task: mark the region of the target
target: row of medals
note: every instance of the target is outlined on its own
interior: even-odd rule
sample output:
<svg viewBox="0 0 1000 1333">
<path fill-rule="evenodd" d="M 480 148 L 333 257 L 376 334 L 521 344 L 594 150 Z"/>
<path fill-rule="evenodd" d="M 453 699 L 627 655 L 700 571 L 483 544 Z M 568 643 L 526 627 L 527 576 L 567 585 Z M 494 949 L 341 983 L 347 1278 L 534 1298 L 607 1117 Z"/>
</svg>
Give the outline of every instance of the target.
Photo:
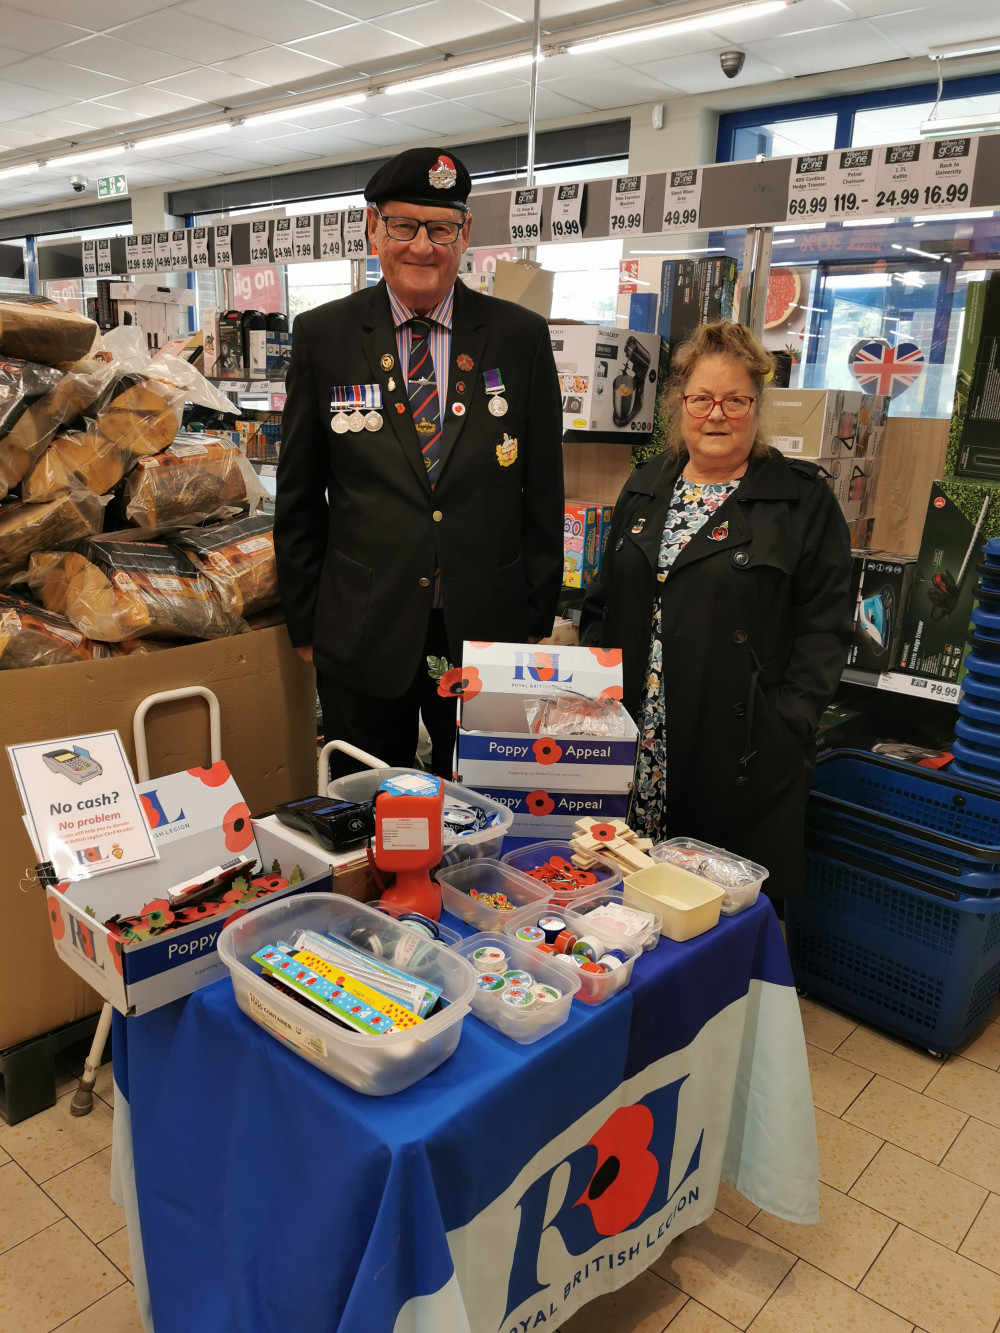
<svg viewBox="0 0 1000 1333">
<path fill-rule="evenodd" d="M 355 433 L 365 430 L 378 431 L 383 427 L 383 416 L 374 409 L 366 413 L 357 408 L 349 414 L 342 410 L 335 413 L 331 420 L 331 427 L 335 433 L 341 434 L 349 431 Z M 496 417 L 501 417 L 508 412 L 508 403 L 500 394 L 494 393 L 489 397 L 488 410 Z"/>
</svg>

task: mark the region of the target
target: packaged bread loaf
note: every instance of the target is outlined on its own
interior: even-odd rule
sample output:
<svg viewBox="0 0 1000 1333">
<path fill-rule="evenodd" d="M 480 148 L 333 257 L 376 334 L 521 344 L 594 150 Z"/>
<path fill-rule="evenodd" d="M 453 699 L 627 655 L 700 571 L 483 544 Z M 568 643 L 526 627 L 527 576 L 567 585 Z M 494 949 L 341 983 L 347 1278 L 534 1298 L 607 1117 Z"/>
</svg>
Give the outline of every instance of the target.
<svg viewBox="0 0 1000 1333">
<path fill-rule="evenodd" d="M 0 669 L 22 669 L 39 666 L 56 665 L 91 659 L 107 652 L 104 646 L 95 644 L 75 630 L 67 619 L 19 598 L 0 594 Z"/>
<path fill-rule="evenodd" d="M 193 524 L 248 505 L 254 508 L 265 493 L 249 463 L 239 450 L 207 436 L 194 434 L 181 437 L 164 452 L 155 457 L 141 459 L 126 481 L 127 515 L 129 522 L 141 527 L 160 527 Z"/>
<path fill-rule="evenodd" d="M 278 601 L 273 532 L 273 518 L 268 516 L 249 516 L 232 522 L 192 529 L 176 540 L 210 581 L 223 608 L 232 614 L 246 618 L 274 605 Z"/>
<path fill-rule="evenodd" d="M 46 298 L 36 296 L 3 294 L 0 298 L 0 355 L 56 366 L 76 362 L 90 353 L 98 337 L 98 328 L 95 322 L 80 315 L 63 309 Z"/>
<path fill-rule="evenodd" d="M 74 492 L 44 504 L 18 503 L 0 506 L 0 586 L 7 586 L 13 576 L 27 569 L 30 554 L 37 550 L 68 547 L 81 538 L 101 531 L 105 502 L 98 496 Z"/>
<path fill-rule="evenodd" d="M 94 640 L 111 644 L 142 636 L 200 639 L 219 638 L 245 629 L 244 622 L 222 610 L 207 579 L 196 570 L 184 554 L 170 544 L 134 541 L 120 534 L 82 541 L 71 551 L 60 554 L 37 552 L 28 566 L 28 585 L 46 608 L 66 615 L 77 630 Z"/>
</svg>

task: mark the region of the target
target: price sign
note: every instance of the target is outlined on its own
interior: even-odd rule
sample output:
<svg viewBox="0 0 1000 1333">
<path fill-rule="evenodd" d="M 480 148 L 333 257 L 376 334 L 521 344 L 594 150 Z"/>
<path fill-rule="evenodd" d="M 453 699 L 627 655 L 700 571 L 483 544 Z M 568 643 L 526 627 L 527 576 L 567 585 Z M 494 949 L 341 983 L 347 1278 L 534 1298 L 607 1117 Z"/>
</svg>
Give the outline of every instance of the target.
<svg viewBox="0 0 1000 1333">
<path fill-rule="evenodd" d="M 346 258 L 357 259 L 364 258 L 367 254 L 367 236 L 366 209 L 349 209 L 344 216 L 344 250 Z"/>
<path fill-rule="evenodd" d="M 188 232 L 184 229 L 171 231 L 171 259 L 173 270 L 183 270 L 189 268 Z"/>
<path fill-rule="evenodd" d="M 155 232 L 154 245 L 155 269 L 156 273 L 170 271 L 172 267 L 173 250 L 170 232 Z"/>
<path fill-rule="evenodd" d="M 313 259 L 313 217 L 309 215 L 295 216 L 293 230 L 293 258 L 295 262 L 305 262 Z"/>
<path fill-rule="evenodd" d="M 217 224 L 213 228 L 214 259 L 215 267 L 224 268 L 231 268 L 233 264 L 231 228 L 231 224 Z"/>
<path fill-rule="evenodd" d="M 516 189 L 511 192 L 509 210 L 509 225 L 511 241 L 518 244 L 536 245 L 540 237 L 542 206 L 542 192 L 539 187 Z"/>
<path fill-rule="evenodd" d="M 250 246 L 250 262 L 252 266 L 265 266 L 271 264 L 271 246 L 269 240 L 269 223 L 265 220 L 251 221 Z"/>
<path fill-rule="evenodd" d="M 878 148 L 875 198 L 873 211 L 874 215 L 892 215 L 912 213 L 919 210 L 924 182 L 924 162 L 923 151 L 929 146 L 925 143 L 917 142 Z"/>
<path fill-rule="evenodd" d="M 786 216 L 788 221 L 819 220 L 871 213 L 874 202 L 876 183 L 876 148 L 856 148 L 836 152 L 806 154 L 793 159 Z"/>
<path fill-rule="evenodd" d="M 195 227 L 190 234 L 190 265 L 192 269 L 209 269 L 208 227 Z"/>
<path fill-rule="evenodd" d="M 962 688 L 956 683 L 917 676 L 911 676 L 901 672 L 888 672 L 878 675 L 878 688 L 917 697 L 935 699 L 945 702 L 957 702 Z"/>
<path fill-rule="evenodd" d="M 125 238 L 126 250 L 126 272 L 131 273 L 141 272 L 140 238 L 137 234 Z"/>
<path fill-rule="evenodd" d="M 319 258 L 323 260 L 338 260 L 344 258 L 341 221 L 341 214 L 337 212 L 322 214 L 320 224 L 320 251 Z"/>
<path fill-rule="evenodd" d="M 646 185 L 646 176 L 622 176 L 613 180 L 609 225 L 609 234 L 613 237 L 637 234 L 642 233 Z"/>
<path fill-rule="evenodd" d="M 551 222 L 551 240 L 574 240 L 582 238 L 582 206 L 584 195 L 584 184 L 580 182 L 557 185 L 553 196 Z"/>
<path fill-rule="evenodd" d="M 668 172 L 665 187 L 664 214 L 662 228 L 663 233 L 691 231 L 697 227 L 703 173 L 698 169 L 686 169 Z"/>
<path fill-rule="evenodd" d="M 278 264 L 286 264 L 294 259 L 294 248 L 292 234 L 292 221 L 290 217 L 278 218 L 275 222 L 273 244 L 273 263 Z"/>
<path fill-rule="evenodd" d="M 156 268 L 155 257 L 155 240 L 154 233 L 142 233 L 139 238 L 140 272 L 147 274 L 154 273 Z"/>
<path fill-rule="evenodd" d="M 97 277 L 96 251 L 96 242 L 92 240 L 85 240 L 82 244 L 82 253 L 83 277 Z"/>
<path fill-rule="evenodd" d="M 96 260 L 98 277 L 108 277 L 112 275 L 111 246 L 110 237 L 97 240 Z"/>
<path fill-rule="evenodd" d="M 925 171 L 925 180 L 920 203 L 920 212 L 946 211 L 964 208 L 970 198 L 979 142 L 978 135 L 932 140 L 927 146 L 929 150 Z"/>
</svg>

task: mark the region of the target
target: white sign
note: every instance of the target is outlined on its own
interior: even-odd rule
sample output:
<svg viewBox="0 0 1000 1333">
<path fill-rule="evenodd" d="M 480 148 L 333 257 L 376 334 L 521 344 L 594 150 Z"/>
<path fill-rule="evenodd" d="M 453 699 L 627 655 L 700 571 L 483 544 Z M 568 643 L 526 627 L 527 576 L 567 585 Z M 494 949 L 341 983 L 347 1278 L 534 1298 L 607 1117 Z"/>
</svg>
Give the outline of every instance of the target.
<svg viewBox="0 0 1000 1333">
<path fill-rule="evenodd" d="M 233 266 L 231 224 L 218 224 L 213 227 L 214 261 L 215 267 L 222 268 L 229 268 Z"/>
<path fill-rule="evenodd" d="M 250 244 L 250 264 L 256 266 L 267 265 L 271 264 L 271 247 L 269 239 L 269 223 L 265 220 L 251 221 Z"/>
<path fill-rule="evenodd" d="M 313 259 L 313 215 L 295 216 L 293 231 L 293 258 L 295 262 L 305 262 Z"/>
<path fill-rule="evenodd" d="M 833 217 L 868 215 L 872 212 L 876 193 L 878 148 L 867 147 L 839 150 L 831 155 L 830 179 L 832 204 L 830 211 Z"/>
<path fill-rule="evenodd" d="M 173 247 L 170 233 L 165 231 L 155 233 L 154 247 L 155 267 L 156 272 L 166 272 L 171 270 L 173 265 Z"/>
<path fill-rule="evenodd" d="M 294 247 L 292 233 L 292 221 L 290 217 L 276 219 L 274 228 L 273 247 L 273 263 L 278 264 L 286 264 L 294 259 Z"/>
<path fill-rule="evenodd" d="M 103 238 L 97 240 L 97 251 L 96 256 L 98 277 L 108 277 L 112 275 L 111 244 L 110 238 Z"/>
<path fill-rule="evenodd" d="M 341 224 L 341 214 L 336 212 L 322 214 L 320 224 L 320 251 L 318 257 L 322 260 L 336 260 L 344 258 Z"/>
<path fill-rule="evenodd" d="M 961 693 L 961 687 L 957 683 L 932 679 L 920 676 L 911 676 L 901 672 L 889 672 L 878 675 L 878 688 L 915 697 L 934 699 L 945 702 L 957 702 Z"/>
<path fill-rule="evenodd" d="M 581 182 L 558 184 L 554 190 L 552 203 L 551 226 L 551 240 L 574 240 L 582 238 L 582 207 L 585 185 Z"/>
<path fill-rule="evenodd" d="M 125 237 L 126 253 L 126 269 L 127 273 L 141 272 L 140 236 L 136 235 Z"/>
<path fill-rule="evenodd" d="M 509 217 L 510 238 L 513 243 L 528 245 L 536 244 L 540 237 L 542 209 L 542 190 L 538 187 L 514 189 L 510 194 Z"/>
<path fill-rule="evenodd" d="M 51 862 L 58 880 L 82 880 L 104 872 L 157 860 L 159 856 L 135 788 L 118 732 L 114 731 L 6 747 L 36 849 L 45 861 Z"/>
<path fill-rule="evenodd" d="M 153 233 L 142 233 L 139 238 L 140 244 L 139 248 L 140 254 L 140 271 L 144 273 L 155 273 L 155 239 Z"/>
<path fill-rule="evenodd" d="M 365 258 L 367 254 L 367 226 L 365 209 L 349 209 L 344 215 L 344 247 L 345 257 L 353 259 Z"/>
<path fill-rule="evenodd" d="M 936 140 L 929 142 L 920 207 L 920 212 L 946 211 L 965 208 L 970 197 L 979 143 L 979 136 L 963 136 Z"/>
<path fill-rule="evenodd" d="M 696 229 L 697 225 L 702 184 L 702 174 L 700 169 L 693 168 L 671 171 L 666 174 L 664 211 L 662 232 L 686 232 Z"/>
<path fill-rule="evenodd" d="M 612 181 L 612 188 L 609 227 L 609 234 L 613 237 L 642 233 L 646 185 L 646 175 L 617 177 Z"/>
<path fill-rule="evenodd" d="M 189 265 L 188 232 L 183 229 L 171 231 L 171 262 L 174 270 L 187 269 Z"/>
<path fill-rule="evenodd" d="M 83 276 L 85 278 L 89 277 L 96 278 L 97 274 L 96 251 L 96 242 L 93 240 L 84 240 L 82 243 L 82 254 Z"/>
<path fill-rule="evenodd" d="M 873 211 L 874 215 L 889 215 L 906 214 L 919 211 L 924 181 L 924 163 L 927 143 L 913 142 L 879 148 L 877 154 L 876 192 Z"/>
<path fill-rule="evenodd" d="M 209 269 L 208 227 L 195 227 L 190 234 L 190 268 L 195 269 Z"/>
</svg>

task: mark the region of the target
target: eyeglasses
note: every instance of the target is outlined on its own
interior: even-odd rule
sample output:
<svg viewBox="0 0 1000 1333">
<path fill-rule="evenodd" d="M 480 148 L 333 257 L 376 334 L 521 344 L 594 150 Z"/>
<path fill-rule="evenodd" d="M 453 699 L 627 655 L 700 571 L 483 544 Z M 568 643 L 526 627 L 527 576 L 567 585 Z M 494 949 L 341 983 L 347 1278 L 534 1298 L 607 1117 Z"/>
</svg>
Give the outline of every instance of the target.
<svg viewBox="0 0 1000 1333">
<path fill-rule="evenodd" d="M 421 221 L 413 218 L 392 216 L 387 217 L 378 212 L 379 217 L 385 226 L 388 237 L 396 241 L 409 242 L 416 238 L 421 228 L 425 229 L 428 239 L 435 245 L 451 245 L 457 242 L 465 222 L 445 221 L 441 220 Z"/>
<path fill-rule="evenodd" d="M 756 397 L 737 395 L 730 395 L 720 399 L 702 394 L 700 395 L 685 395 L 683 401 L 690 416 L 696 419 L 705 419 L 711 415 L 716 405 L 720 405 L 727 420 L 738 420 L 746 417 L 754 403 L 757 401 Z"/>
</svg>

